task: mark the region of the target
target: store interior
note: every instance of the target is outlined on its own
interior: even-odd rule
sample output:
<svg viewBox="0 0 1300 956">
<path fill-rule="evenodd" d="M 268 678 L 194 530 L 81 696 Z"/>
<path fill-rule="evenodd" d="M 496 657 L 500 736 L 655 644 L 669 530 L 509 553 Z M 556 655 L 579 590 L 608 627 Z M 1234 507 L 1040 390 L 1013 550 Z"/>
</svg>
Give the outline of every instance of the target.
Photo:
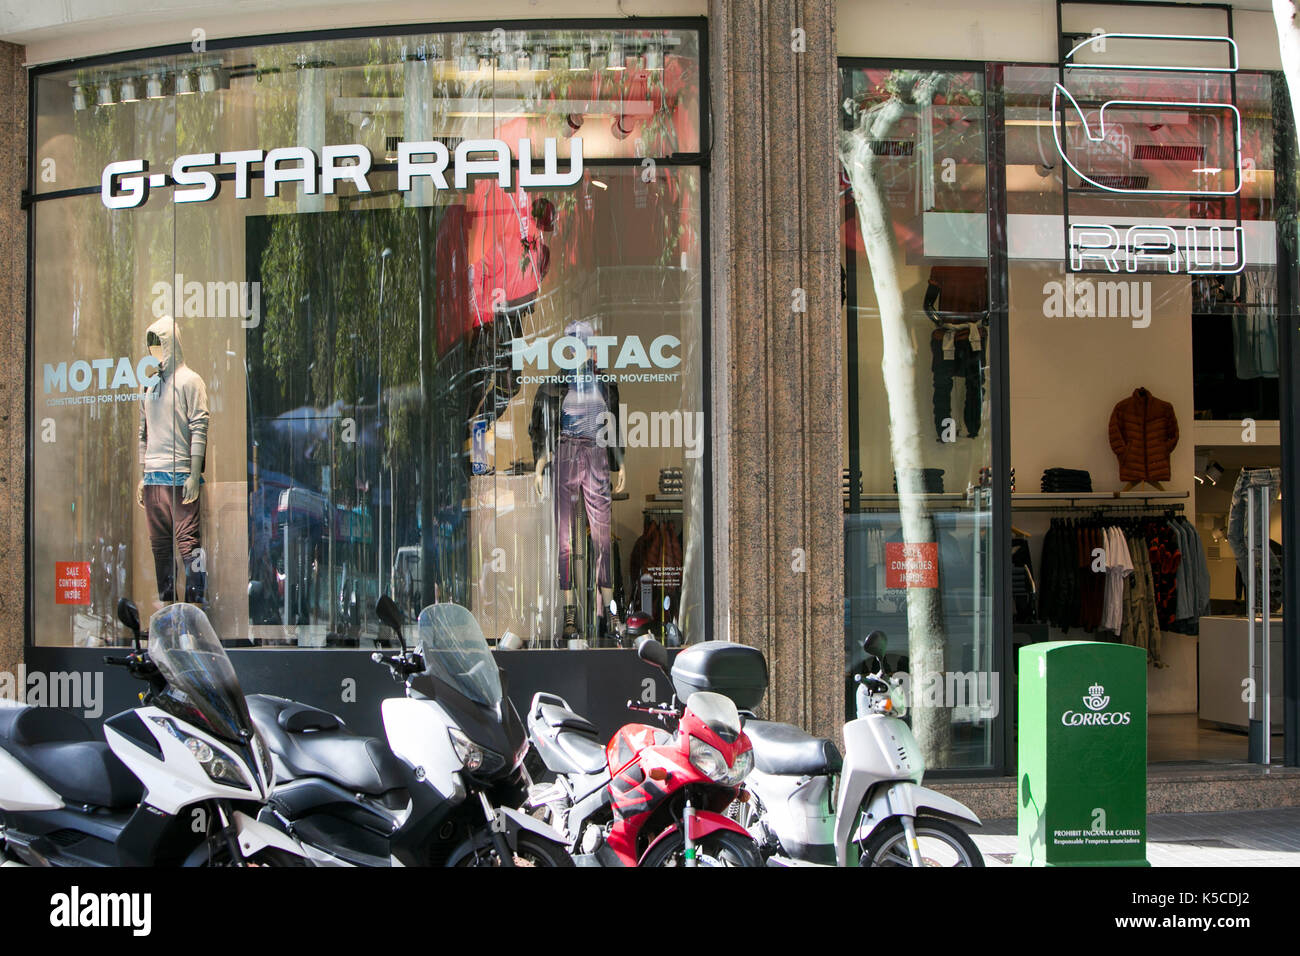
<svg viewBox="0 0 1300 956">
<path fill-rule="evenodd" d="M 924 504 L 939 533 L 937 581 L 920 584 L 940 590 L 946 669 L 994 684 L 992 568 L 992 522 L 1011 524 L 1013 616 L 1002 700 L 1014 706 L 1015 652 L 1038 641 L 1082 639 L 1137 644 L 1148 651 L 1148 760 L 1161 765 L 1243 762 L 1258 754 L 1263 702 L 1252 712 L 1247 700 L 1263 679 L 1263 617 L 1256 618 L 1256 659 L 1250 661 L 1246 599 L 1236 593 L 1237 562 L 1230 541 L 1235 486 L 1243 470 L 1284 468 L 1278 423 L 1273 78 L 1259 73 L 1184 80 L 1152 82 L 1145 73 L 1079 72 L 1069 78 L 1086 111 L 1119 90 L 1208 102 L 1232 95 L 1241 114 L 1244 169 L 1217 155 L 1233 136 L 1221 111 L 1133 109 L 1112 115 L 1111 137 L 1097 145 L 1073 140 L 1075 171 L 1067 172 L 1053 135 L 1052 90 L 1060 74 L 1055 66 L 1007 66 L 1002 72 L 1007 256 L 1004 276 L 989 273 L 983 72 L 942 72 L 926 102 L 914 102 L 921 73 L 872 67 L 844 71 L 846 91 L 861 103 L 884 103 L 892 94 L 913 99 L 876 153 L 874 176 L 893 220 L 903 319 L 913 350 L 910 390 L 891 392 L 882 333 L 881 290 L 850 194 L 845 203 L 848 428 L 844 453 L 848 654 L 871 628 L 892 629 L 907 647 L 909 589 L 888 587 L 889 539 L 901 541 L 901 511 L 892 468 L 901 423 L 920 440 Z M 1070 221 L 1242 226 L 1244 268 L 1194 277 L 1152 259 L 1118 275 L 1067 261 L 1065 238 Z M 991 763 L 990 710 L 945 699 L 954 727 L 947 767 L 976 769 Z M 1012 486 L 1010 515 L 994 514 L 986 488 L 993 463 L 991 380 L 1004 376 Z M 992 368 L 998 349 L 989 336 L 989 286 L 1006 282 L 1009 368 Z M 1275 603 L 1271 622 L 1272 727 L 1281 729 L 1281 606 Z M 1241 190 L 1229 197 L 1169 196 L 1146 192 L 1214 178 L 1230 192 L 1239 174 Z M 1281 505 L 1273 488 L 1269 538 L 1280 555 Z M 943 536 L 952 530 L 961 544 L 945 548 Z M 1082 177 L 1127 188 L 1113 193 Z M 911 400 L 907 415 L 899 415 L 900 394 Z"/>
</svg>

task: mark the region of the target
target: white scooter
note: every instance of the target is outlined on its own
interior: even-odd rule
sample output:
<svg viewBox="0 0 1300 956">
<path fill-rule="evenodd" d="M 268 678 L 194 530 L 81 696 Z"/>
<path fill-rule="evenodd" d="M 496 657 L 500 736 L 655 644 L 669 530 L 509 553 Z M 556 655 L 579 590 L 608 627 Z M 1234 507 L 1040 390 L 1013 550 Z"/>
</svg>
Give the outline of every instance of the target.
<svg viewBox="0 0 1300 956">
<path fill-rule="evenodd" d="M 793 725 L 750 719 L 743 726 L 753 745 L 756 766 L 744 783 L 751 799 L 734 805 L 741 823 L 749 830 L 771 861 L 846 866 L 984 866 L 979 849 L 956 821 L 981 825 L 976 815 L 957 801 L 921 785 L 926 765 L 914 735 L 902 719 L 907 705 L 901 679 L 884 674 L 885 634 L 876 630 L 865 639 L 866 672 L 855 675 L 857 718 L 843 726 L 846 752 L 843 759 L 832 741 L 811 736 Z"/>
<path fill-rule="evenodd" d="M 133 633 L 135 650 L 124 658 L 105 658 L 107 664 L 123 666 L 150 686 L 139 708 L 122 712 L 104 722 L 105 743 L 96 740 L 89 726 L 70 713 L 47 707 L 0 708 L 0 856 L 39 866 L 244 865 L 309 866 L 298 841 L 255 819 L 272 787 L 272 759 L 253 726 L 231 663 L 202 610 L 182 602 L 162 608 L 150 619 L 148 652 L 141 649 L 139 611 L 125 598 L 118 605 L 118 617 Z"/>
</svg>

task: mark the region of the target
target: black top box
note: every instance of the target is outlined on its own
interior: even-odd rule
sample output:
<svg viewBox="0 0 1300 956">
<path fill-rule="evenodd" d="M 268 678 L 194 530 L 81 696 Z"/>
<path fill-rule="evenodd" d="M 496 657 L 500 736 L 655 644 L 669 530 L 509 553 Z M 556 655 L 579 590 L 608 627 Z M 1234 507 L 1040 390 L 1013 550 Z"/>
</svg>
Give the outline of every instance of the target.
<svg viewBox="0 0 1300 956">
<path fill-rule="evenodd" d="M 768 673 L 765 658 L 760 650 L 743 644 L 721 641 L 711 641 L 689 646 L 678 654 L 673 663 L 671 676 L 675 692 L 681 701 L 686 702 L 691 694 L 700 691 L 710 691 L 728 696 L 740 710 L 753 710 L 758 707 L 768 684 Z"/>
</svg>

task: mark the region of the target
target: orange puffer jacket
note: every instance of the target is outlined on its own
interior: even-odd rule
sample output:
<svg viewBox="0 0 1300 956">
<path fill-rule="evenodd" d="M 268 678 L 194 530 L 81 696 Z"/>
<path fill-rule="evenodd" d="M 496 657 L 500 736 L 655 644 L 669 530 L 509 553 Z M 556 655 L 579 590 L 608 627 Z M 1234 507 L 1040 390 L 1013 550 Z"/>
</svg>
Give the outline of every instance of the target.
<svg viewBox="0 0 1300 956">
<path fill-rule="evenodd" d="M 1110 444 L 1118 459 L 1121 481 L 1163 481 L 1171 478 L 1170 454 L 1178 442 L 1179 433 L 1177 421 L 1172 404 L 1157 398 L 1144 388 L 1138 387 L 1131 396 L 1117 403 L 1110 417 L 1109 428 Z"/>
</svg>

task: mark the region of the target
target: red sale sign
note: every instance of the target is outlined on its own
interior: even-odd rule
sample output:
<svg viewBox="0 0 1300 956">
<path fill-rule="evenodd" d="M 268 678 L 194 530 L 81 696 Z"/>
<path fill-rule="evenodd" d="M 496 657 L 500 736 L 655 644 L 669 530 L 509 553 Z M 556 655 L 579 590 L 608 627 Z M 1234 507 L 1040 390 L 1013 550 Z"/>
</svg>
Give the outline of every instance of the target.
<svg viewBox="0 0 1300 956">
<path fill-rule="evenodd" d="M 55 604 L 86 605 L 91 602 L 91 567 L 89 562 L 55 562 L 56 587 L 55 592 Z"/>
<path fill-rule="evenodd" d="M 938 588 L 937 542 L 906 544 L 899 542 L 885 542 L 886 573 L 886 587 L 890 589 L 905 588 Z"/>
</svg>

